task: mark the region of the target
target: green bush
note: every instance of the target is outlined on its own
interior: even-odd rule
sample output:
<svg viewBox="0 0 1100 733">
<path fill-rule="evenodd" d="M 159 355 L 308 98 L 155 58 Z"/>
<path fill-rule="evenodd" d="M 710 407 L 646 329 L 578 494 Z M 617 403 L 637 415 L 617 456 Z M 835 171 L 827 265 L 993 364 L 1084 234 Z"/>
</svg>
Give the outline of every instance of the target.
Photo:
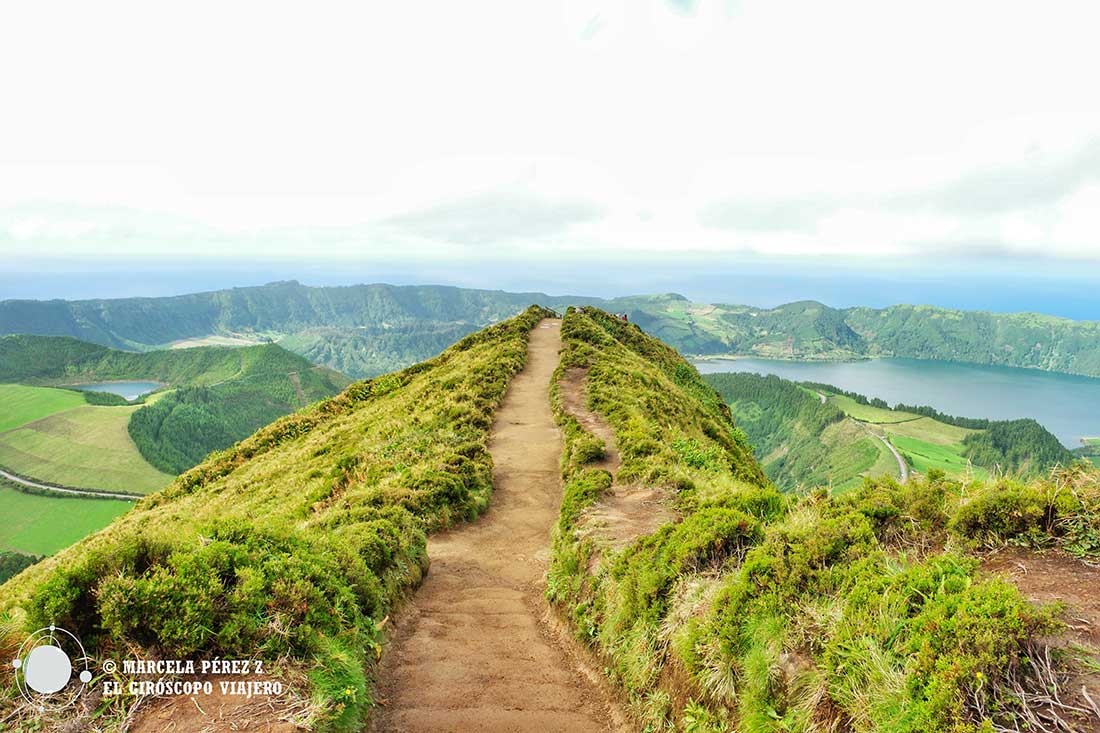
<svg viewBox="0 0 1100 733">
<path fill-rule="evenodd" d="M 1027 535 L 1033 535 L 1051 529 L 1054 516 L 1053 508 L 1037 487 L 1003 482 L 990 490 L 983 491 L 961 504 L 951 522 L 952 529 L 966 537 L 985 541 L 1008 540 Z"/>
</svg>

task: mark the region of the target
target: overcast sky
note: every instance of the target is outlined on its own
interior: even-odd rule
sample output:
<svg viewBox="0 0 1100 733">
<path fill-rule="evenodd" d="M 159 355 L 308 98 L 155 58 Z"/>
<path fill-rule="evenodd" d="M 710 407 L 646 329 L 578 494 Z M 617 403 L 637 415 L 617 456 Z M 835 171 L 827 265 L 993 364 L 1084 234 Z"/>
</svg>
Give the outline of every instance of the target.
<svg viewBox="0 0 1100 733">
<path fill-rule="evenodd" d="M 725 0 L 490 0 L 380 3 L 180 2 L 51 2 L 5 3 L 0 12 L 0 248 L 9 266 L 58 258 L 272 259 L 302 257 L 334 261 L 529 262 L 623 256 L 841 256 L 876 264 L 964 257 L 993 263 L 1012 257 L 1061 267 L 1100 264 L 1100 42 L 1100 4 L 1093 2 L 941 2 Z"/>
</svg>

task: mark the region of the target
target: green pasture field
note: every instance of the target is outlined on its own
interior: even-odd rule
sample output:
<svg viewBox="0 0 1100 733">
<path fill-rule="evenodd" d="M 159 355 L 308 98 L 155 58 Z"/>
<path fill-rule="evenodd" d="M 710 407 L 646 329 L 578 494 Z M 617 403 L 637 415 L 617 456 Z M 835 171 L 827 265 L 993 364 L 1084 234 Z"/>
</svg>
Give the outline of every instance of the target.
<svg viewBox="0 0 1100 733">
<path fill-rule="evenodd" d="M 28 386 L 16 384 L 0 384 L 0 433 L 59 412 L 87 404 L 84 395 L 74 391 L 61 389 Z"/>
<path fill-rule="evenodd" d="M 927 417 L 922 417 L 916 420 L 884 424 L 883 429 L 887 434 L 920 440 L 942 446 L 959 446 L 967 436 L 981 431 L 953 426 Z"/>
<path fill-rule="evenodd" d="M 0 525 L 0 548 L 36 555 L 50 555 L 105 527 L 116 517 L 127 511 L 134 504 L 122 500 L 55 497 L 25 493 L 0 484 L 0 515 L 5 519 Z"/>
<path fill-rule="evenodd" d="M 828 398 L 848 415 L 860 421 L 879 424 L 896 423 L 919 419 L 921 416 L 912 413 L 902 412 L 862 404 L 844 395 L 832 394 Z"/>
<path fill-rule="evenodd" d="M 173 480 L 173 476 L 159 471 L 146 462 L 131 439 L 127 427 L 130 416 L 139 406 L 100 406 L 82 405 L 46 416 L 0 434 L 0 466 L 28 478 L 71 487 L 135 493 L 149 493 L 165 487 Z"/>
<path fill-rule="evenodd" d="M 968 473 L 983 480 L 988 478 L 989 474 L 985 468 L 971 465 L 963 455 L 965 448 L 961 445 L 944 445 L 896 434 L 888 436 L 890 440 L 918 473 L 927 474 L 930 469 L 938 468 L 950 475 L 956 476 Z"/>
<path fill-rule="evenodd" d="M 836 492 L 842 492 L 861 485 L 864 476 L 878 478 L 884 475 L 898 478 L 898 465 L 892 454 L 880 440 L 867 433 L 866 428 L 853 420 L 844 420 L 828 427 L 822 434 L 822 442 L 830 448 L 830 461 L 829 480 Z"/>
</svg>

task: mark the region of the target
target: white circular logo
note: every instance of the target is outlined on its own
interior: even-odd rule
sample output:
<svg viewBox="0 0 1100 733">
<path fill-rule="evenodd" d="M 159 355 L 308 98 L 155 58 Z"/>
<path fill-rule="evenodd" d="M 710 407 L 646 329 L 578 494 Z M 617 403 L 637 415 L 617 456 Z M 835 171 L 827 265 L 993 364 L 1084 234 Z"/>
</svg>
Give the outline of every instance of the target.
<svg viewBox="0 0 1100 733">
<path fill-rule="evenodd" d="M 79 639 L 72 633 L 54 626 L 37 630 L 24 642 L 12 664 L 16 671 L 16 683 L 22 697 L 42 711 L 47 709 L 56 710 L 72 705 L 92 678 L 87 655 Z M 74 666 L 82 670 L 77 677 L 78 684 L 73 683 Z"/>
<path fill-rule="evenodd" d="M 27 686 L 35 692 L 42 694 L 52 694 L 60 691 L 67 685 L 72 675 L 72 664 L 67 654 L 59 647 L 47 644 L 32 649 L 22 666 L 25 681 Z"/>
</svg>

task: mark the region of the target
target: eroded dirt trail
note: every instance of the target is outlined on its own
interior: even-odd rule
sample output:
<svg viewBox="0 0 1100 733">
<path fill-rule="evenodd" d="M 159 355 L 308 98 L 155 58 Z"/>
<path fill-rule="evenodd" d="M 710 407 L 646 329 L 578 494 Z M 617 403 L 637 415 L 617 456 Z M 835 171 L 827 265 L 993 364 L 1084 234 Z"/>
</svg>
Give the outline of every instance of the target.
<svg viewBox="0 0 1100 733">
<path fill-rule="evenodd" d="M 527 365 L 514 379 L 496 416 L 489 447 L 495 463 L 495 489 L 490 508 L 478 521 L 433 536 L 428 543 L 431 570 L 412 601 L 403 609 L 380 671 L 379 696 L 384 703 L 373 715 L 370 731 L 605 731 L 611 729 L 611 698 L 582 672 L 578 662 L 545 623 L 546 605 L 542 595 L 544 574 L 548 563 L 550 530 L 557 517 L 561 495 L 559 472 L 560 438 L 548 400 L 549 384 L 557 364 L 560 345 L 560 320 L 544 320 L 531 334 Z"/>
</svg>

